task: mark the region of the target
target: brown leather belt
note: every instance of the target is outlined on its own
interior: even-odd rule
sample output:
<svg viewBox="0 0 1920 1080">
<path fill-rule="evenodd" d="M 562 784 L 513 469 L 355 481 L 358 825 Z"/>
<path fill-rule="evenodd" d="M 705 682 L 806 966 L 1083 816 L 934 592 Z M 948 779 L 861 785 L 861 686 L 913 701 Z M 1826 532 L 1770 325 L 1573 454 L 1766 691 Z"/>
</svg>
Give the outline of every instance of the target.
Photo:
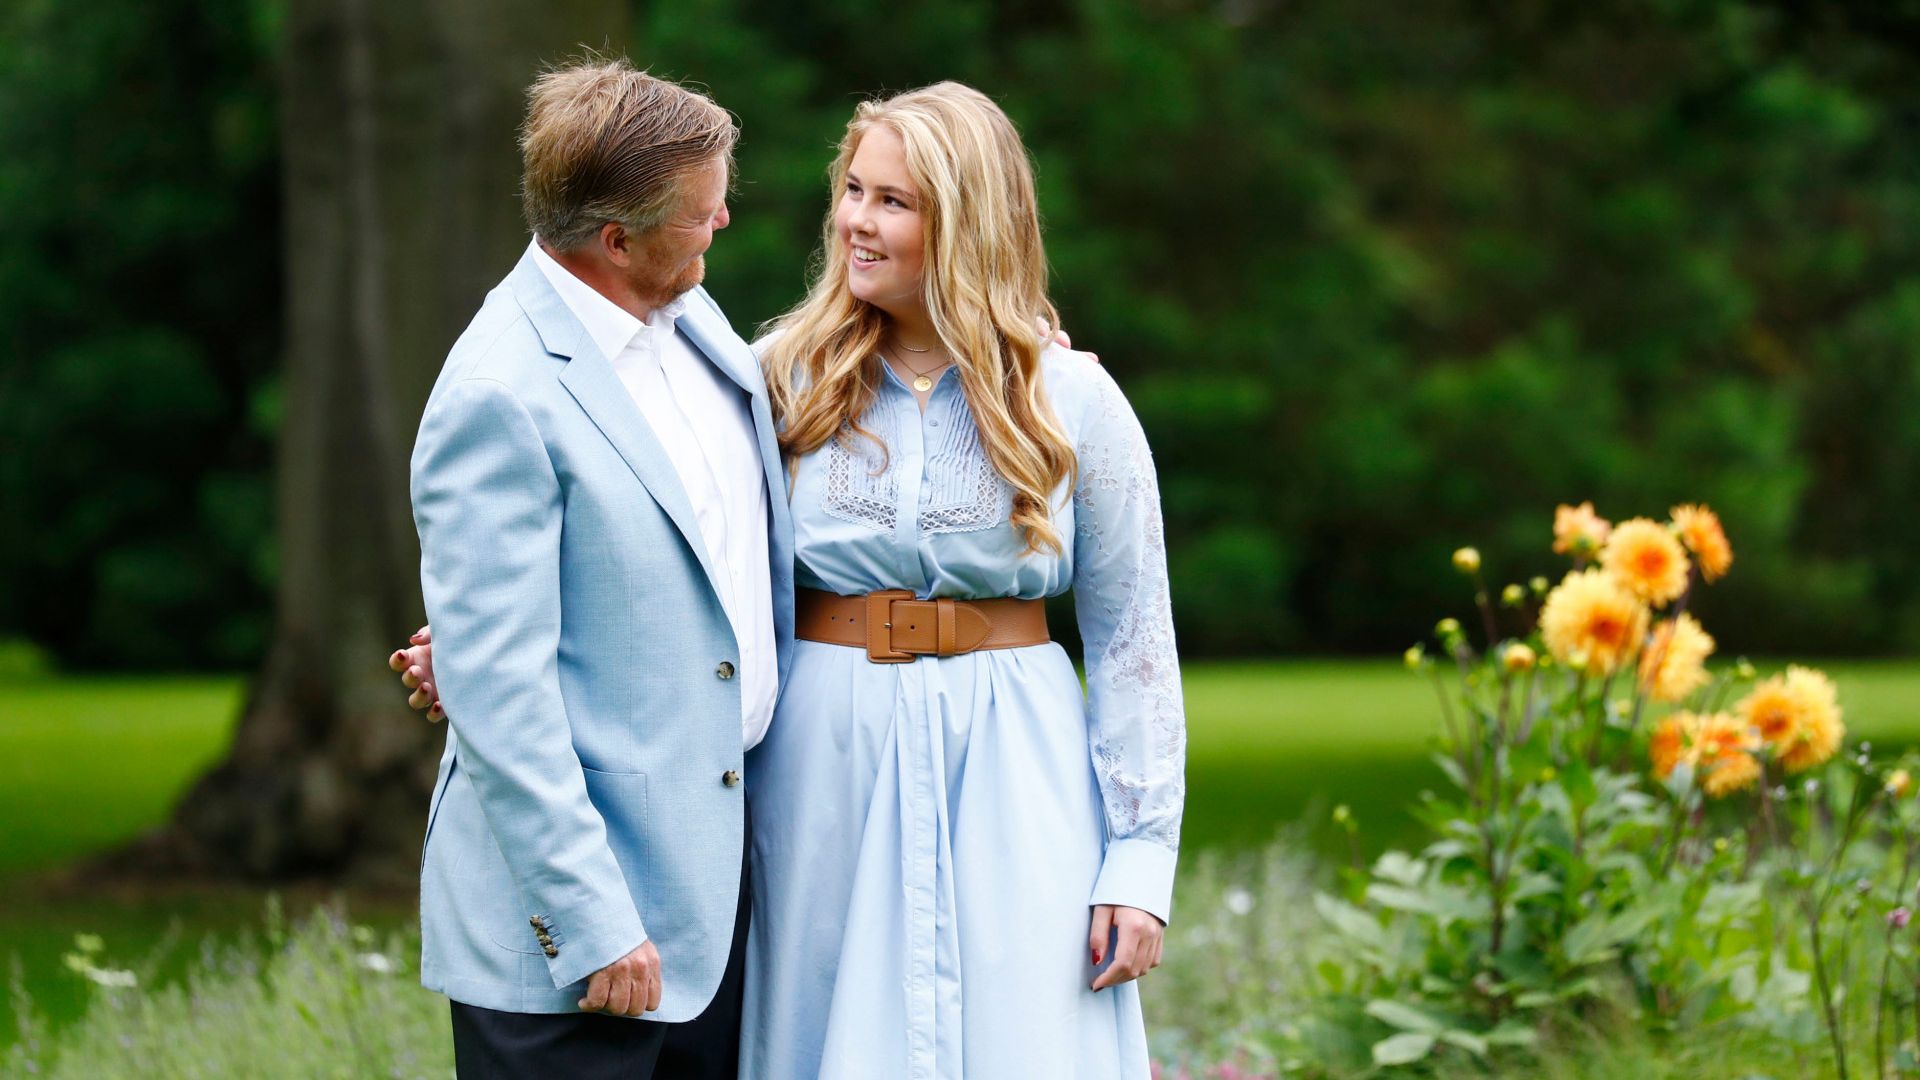
<svg viewBox="0 0 1920 1080">
<path fill-rule="evenodd" d="M 1004 649 L 1044 644 L 1050 641 L 1042 599 L 920 600 L 909 590 L 882 590 L 858 596 L 843 596 L 802 587 L 796 590 L 795 634 L 802 639 L 865 649 L 872 663 L 906 663 L 922 655 L 951 656 L 983 649 Z"/>
</svg>

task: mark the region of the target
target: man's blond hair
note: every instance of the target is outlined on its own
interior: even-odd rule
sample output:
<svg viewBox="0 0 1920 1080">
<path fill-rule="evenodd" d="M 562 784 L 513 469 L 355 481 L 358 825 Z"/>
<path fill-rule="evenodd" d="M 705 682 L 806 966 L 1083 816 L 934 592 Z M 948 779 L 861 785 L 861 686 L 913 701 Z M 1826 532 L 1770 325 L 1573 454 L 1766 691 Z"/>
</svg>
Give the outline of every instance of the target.
<svg viewBox="0 0 1920 1080">
<path fill-rule="evenodd" d="M 520 139 L 523 161 L 522 205 L 531 231 L 555 250 L 572 250 L 587 242 L 605 223 L 618 223 L 637 233 L 659 226 L 671 214 L 685 178 L 719 158 L 729 168 L 738 130 L 732 116 L 705 95 L 637 70 L 625 58 L 592 59 L 543 74 L 531 87 L 529 108 Z"/>
</svg>

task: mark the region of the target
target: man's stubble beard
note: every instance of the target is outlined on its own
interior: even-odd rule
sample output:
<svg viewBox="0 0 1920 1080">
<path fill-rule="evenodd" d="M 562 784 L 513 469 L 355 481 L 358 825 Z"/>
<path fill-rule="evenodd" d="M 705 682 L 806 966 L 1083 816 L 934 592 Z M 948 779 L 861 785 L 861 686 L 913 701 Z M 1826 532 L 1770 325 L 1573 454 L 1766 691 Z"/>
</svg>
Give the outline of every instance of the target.
<svg viewBox="0 0 1920 1080">
<path fill-rule="evenodd" d="M 669 300 L 682 295 L 699 286 L 704 281 L 704 255 L 696 258 L 690 266 L 686 268 L 674 282 Z"/>
</svg>

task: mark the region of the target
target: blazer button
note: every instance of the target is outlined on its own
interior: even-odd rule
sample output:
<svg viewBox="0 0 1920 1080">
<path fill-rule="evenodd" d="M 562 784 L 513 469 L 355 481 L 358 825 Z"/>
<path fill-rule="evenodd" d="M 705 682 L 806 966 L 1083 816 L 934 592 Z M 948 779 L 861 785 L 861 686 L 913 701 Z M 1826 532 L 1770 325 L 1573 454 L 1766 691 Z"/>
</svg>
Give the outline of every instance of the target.
<svg viewBox="0 0 1920 1080">
<path fill-rule="evenodd" d="M 717 677 L 722 680 L 729 680 L 735 675 L 735 666 L 730 662 L 726 661 L 722 661 L 718 666 L 716 670 Z"/>
<path fill-rule="evenodd" d="M 723 773 L 722 780 L 723 784 L 728 787 L 734 787 L 739 785 L 741 781 L 740 774 L 734 770 L 728 770 Z"/>
<path fill-rule="evenodd" d="M 557 947 L 550 945 L 546 945 L 543 950 L 546 956 L 550 958 L 557 957 Z"/>
</svg>

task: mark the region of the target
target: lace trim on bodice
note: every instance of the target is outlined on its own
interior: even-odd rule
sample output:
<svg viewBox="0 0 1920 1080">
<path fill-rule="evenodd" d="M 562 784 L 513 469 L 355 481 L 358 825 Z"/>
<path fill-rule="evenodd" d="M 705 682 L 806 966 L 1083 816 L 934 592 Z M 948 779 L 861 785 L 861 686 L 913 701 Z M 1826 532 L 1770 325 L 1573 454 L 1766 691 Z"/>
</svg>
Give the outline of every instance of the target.
<svg viewBox="0 0 1920 1080">
<path fill-rule="evenodd" d="M 971 415 L 962 402 L 946 409 L 925 428 L 927 441 L 918 523 L 922 535 L 986 530 L 1010 522 L 1013 492 L 987 458 Z M 900 498 L 899 457 L 847 426 L 825 449 L 827 472 L 824 508 L 830 516 L 890 535 L 897 528 Z M 869 411 L 862 424 L 887 447 L 900 446 L 894 408 L 882 402 Z"/>
</svg>

